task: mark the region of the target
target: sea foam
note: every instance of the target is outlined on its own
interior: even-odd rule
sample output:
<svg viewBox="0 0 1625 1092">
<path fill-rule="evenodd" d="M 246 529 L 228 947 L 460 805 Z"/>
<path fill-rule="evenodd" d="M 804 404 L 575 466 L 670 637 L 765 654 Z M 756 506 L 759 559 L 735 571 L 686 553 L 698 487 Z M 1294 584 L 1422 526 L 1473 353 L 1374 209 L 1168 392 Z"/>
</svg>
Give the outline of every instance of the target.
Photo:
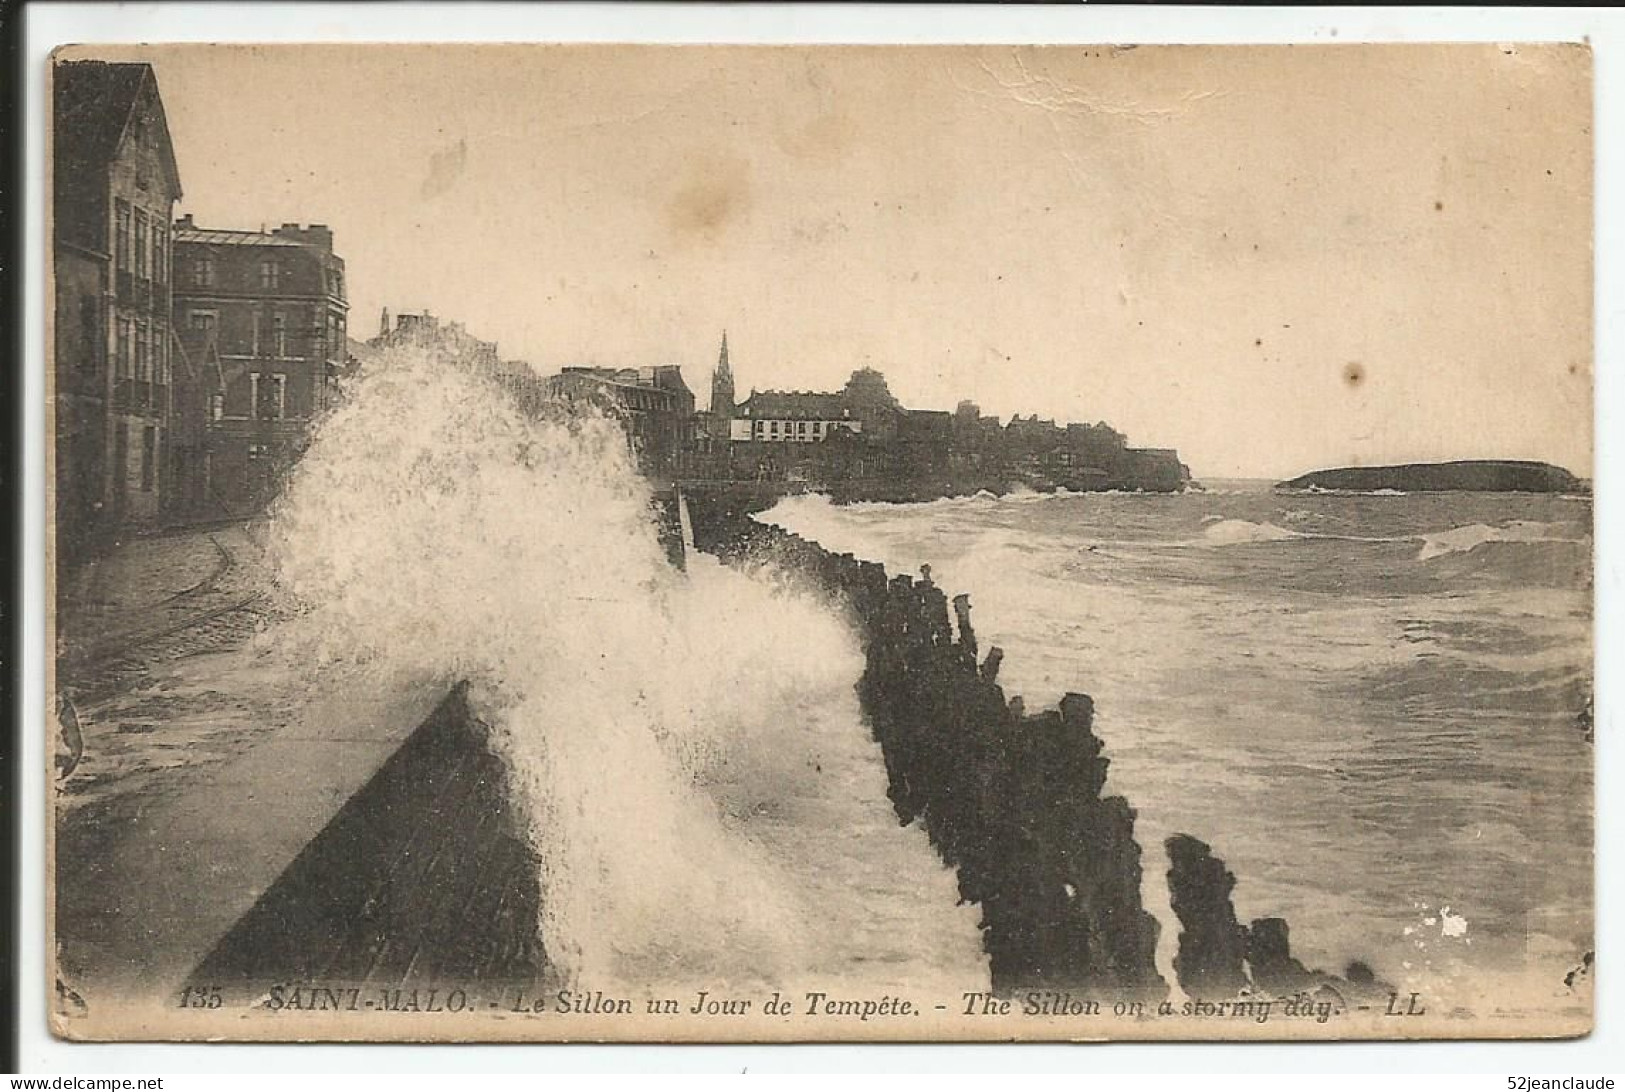
<svg viewBox="0 0 1625 1092">
<path fill-rule="evenodd" d="M 1579 540 L 1557 533 L 1566 525 L 1531 521 L 1513 520 L 1499 527 L 1478 523 L 1457 527 L 1450 530 L 1421 536 L 1423 544 L 1416 560 L 1424 561 L 1454 553 L 1465 553 L 1491 542 L 1517 543 L 1570 542 Z"/>
<path fill-rule="evenodd" d="M 849 874 L 850 831 L 867 815 L 888 816 L 883 773 L 852 694 L 863 660 L 848 626 L 822 603 L 695 556 L 686 575 L 670 566 L 657 539 L 648 486 L 634 468 L 620 425 L 590 411 L 529 418 L 495 384 L 453 359 L 403 350 L 366 366 L 341 407 L 321 423 L 274 518 L 273 553 L 283 585 L 305 606 L 313 659 L 369 663 L 376 679 L 434 688 L 467 679 L 476 712 L 488 725 L 542 868 L 542 936 L 550 964 L 562 978 L 600 987 L 657 983 L 779 984 L 824 965 L 890 959 L 900 965 L 932 949 L 957 952 L 971 981 L 979 977 L 974 925 L 954 910 L 952 882 L 917 832 L 873 823 L 885 875 L 926 895 L 916 932 L 866 939 L 806 877 Z M 851 756 L 837 800 L 815 772 L 832 751 Z M 826 839 L 763 817 L 802 807 L 801 821 L 833 827 Z M 853 950 L 862 941 L 893 945 L 881 952 Z"/>
</svg>

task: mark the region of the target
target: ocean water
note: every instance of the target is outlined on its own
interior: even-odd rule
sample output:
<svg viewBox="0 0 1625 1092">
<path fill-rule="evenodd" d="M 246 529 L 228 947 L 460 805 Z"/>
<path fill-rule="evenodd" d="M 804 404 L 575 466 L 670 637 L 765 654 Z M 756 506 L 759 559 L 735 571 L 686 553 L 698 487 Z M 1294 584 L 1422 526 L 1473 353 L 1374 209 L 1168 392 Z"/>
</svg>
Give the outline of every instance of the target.
<svg viewBox="0 0 1625 1092">
<path fill-rule="evenodd" d="M 928 563 L 939 586 L 970 593 L 979 641 L 1006 649 L 1000 682 L 1034 710 L 1073 690 L 1091 693 L 1111 766 L 1108 786 L 1138 808 L 1137 834 L 1146 852 L 1145 903 L 1164 923 L 1159 960 L 1168 975 L 1178 926 L 1167 907 L 1163 838 L 1184 831 L 1209 842 L 1235 873 L 1238 916 L 1285 916 L 1299 958 L 1330 971 L 1362 958 L 1386 980 L 1466 1013 L 1517 1012 L 1574 1002 L 1563 979 L 1592 947 L 1592 747 L 1579 720 L 1591 697 L 1591 504 L 1586 498 L 1502 494 L 1274 495 L 1266 482 L 1232 482 L 1211 491 L 1174 495 L 984 495 L 917 505 L 833 505 L 820 496 L 791 497 L 758 518 L 905 573 Z"/>
<path fill-rule="evenodd" d="M 205 724 L 224 759 L 301 721 L 300 707 L 334 691 L 435 693 L 468 679 L 542 863 L 542 937 L 560 978 L 588 989 L 623 991 L 810 989 L 950 998 L 988 986 L 975 907 L 958 905 L 955 881 L 917 827 L 899 827 L 885 795 L 885 772 L 854 695 L 863 655 L 847 618 L 785 574 L 736 572 L 698 555 L 679 573 L 660 548 L 647 483 L 634 471 L 617 424 L 591 415 L 530 420 L 469 368 L 418 352 L 396 352 L 368 365 L 321 426 L 268 524 L 264 570 L 277 606 L 248 645 L 175 662 L 127 701 L 164 700 L 111 760 L 86 751 L 86 800 L 116 793 L 143 777 L 176 781 L 176 732 Z M 917 505 L 832 505 L 819 496 L 788 499 L 762 518 L 906 573 L 928 563 L 944 589 L 970 592 L 980 641 L 1007 650 L 1000 681 L 1035 710 L 1073 689 L 1092 693 L 1111 766 L 1109 786 L 1138 808 L 1146 907 L 1164 923 L 1158 961 L 1170 983 L 1177 926 L 1167 906 L 1161 839 L 1185 831 L 1208 841 L 1236 873 L 1239 915 L 1287 917 L 1298 957 L 1329 970 L 1363 958 L 1387 981 L 1475 1015 L 1555 1010 L 1581 1001 L 1561 980 L 1591 947 L 1591 747 L 1576 719 L 1590 696 L 1590 505 L 1557 496 L 1278 496 L 1251 486 L 1185 496 L 985 496 Z"/>
</svg>

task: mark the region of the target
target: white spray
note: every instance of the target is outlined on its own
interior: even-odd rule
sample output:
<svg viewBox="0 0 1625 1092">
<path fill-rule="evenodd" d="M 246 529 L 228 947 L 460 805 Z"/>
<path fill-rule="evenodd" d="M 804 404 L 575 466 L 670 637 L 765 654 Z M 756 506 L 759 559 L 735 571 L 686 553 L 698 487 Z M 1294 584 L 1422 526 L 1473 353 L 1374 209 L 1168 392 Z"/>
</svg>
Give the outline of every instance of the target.
<svg viewBox="0 0 1625 1092">
<path fill-rule="evenodd" d="M 505 763 L 543 866 L 543 940 L 551 963 L 564 977 L 596 987 L 661 983 L 778 984 L 845 965 L 865 931 L 827 897 L 848 885 L 852 831 L 868 824 L 878 837 L 880 875 L 913 888 L 907 912 L 918 957 L 961 963 L 959 980 L 979 975 L 972 916 L 954 909 L 952 883 L 918 834 L 888 826 L 878 754 L 866 738 L 851 689 L 863 663 L 848 627 L 821 604 L 693 557 L 686 576 L 668 565 L 654 531 L 648 487 L 634 468 L 619 424 L 591 411 L 530 418 L 490 380 L 455 359 L 415 350 L 390 352 L 366 367 L 318 431 L 277 511 L 271 538 L 280 581 L 307 609 L 306 628 L 321 636 L 315 659 L 372 663 L 375 676 L 428 687 L 469 679 L 472 700 Z"/>
</svg>

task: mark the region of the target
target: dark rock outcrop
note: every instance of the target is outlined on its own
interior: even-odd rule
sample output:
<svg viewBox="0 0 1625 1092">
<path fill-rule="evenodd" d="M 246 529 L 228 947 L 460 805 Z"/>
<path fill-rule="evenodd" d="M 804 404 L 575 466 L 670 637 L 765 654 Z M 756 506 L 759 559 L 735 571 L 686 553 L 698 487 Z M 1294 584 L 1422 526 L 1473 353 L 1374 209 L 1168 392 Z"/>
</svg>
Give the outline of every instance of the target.
<svg viewBox="0 0 1625 1092">
<path fill-rule="evenodd" d="M 1339 468 L 1315 471 L 1278 484 L 1276 488 L 1287 490 L 1315 489 L 1366 492 L 1385 490 L 1408 492 L 1448 491 L 1577 493 L 1586 491 L 1587 486 L 1567 470 L 1541 462 L 1502 460 L 1472 460 L 1438 463 L 1406 464 L 1388 466 Z"/>
</svg>

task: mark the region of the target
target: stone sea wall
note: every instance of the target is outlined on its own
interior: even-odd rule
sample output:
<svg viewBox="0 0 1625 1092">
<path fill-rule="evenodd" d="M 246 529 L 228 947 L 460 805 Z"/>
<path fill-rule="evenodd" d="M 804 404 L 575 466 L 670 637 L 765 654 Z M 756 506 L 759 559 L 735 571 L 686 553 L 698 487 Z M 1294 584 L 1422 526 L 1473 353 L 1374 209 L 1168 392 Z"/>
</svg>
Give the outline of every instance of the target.
<svg viewBox="0 0 1625 1092">
<path fill-rule="evenodd" d="M 542 886 L 539 861 L 525 839 L 502 761 L 487 747 L 487 730 L 469 706 L 465 686 L 459 685 L 332 819 L 197 966 L 187 980 L 195 989 L 222 989 L 230 1002 L 252 1001 L 270 982 L 365 984 L 391 990 L 473 983 L 530 987 L 545 980 L 548 966 L 539 931 Z"/>
</svg>

